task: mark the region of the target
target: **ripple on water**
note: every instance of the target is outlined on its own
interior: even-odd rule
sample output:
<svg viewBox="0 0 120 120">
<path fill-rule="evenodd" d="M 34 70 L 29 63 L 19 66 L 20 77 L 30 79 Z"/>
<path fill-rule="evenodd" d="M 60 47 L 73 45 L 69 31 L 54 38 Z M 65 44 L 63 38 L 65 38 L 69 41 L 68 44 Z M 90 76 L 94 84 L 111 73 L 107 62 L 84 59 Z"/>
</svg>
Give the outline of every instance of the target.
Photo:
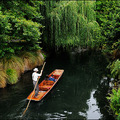
<svg viewBox="0 0 120 120">
<path fill-rule="evenodd" d="M 78 112 L 79 115 L 85 117 L 87 116 L 87 114 L 82 112 Z"/>
<path fill-rule="evenodd" d="M 47 119 L 51 120 L 49 119 L 54 119 L 52 120 L 57 119 L 63 119 L 67 118 L 65 114 L 56 112 L 54 113 L 47 113 L 43 114 L 47 117 Z"/>
</svg>

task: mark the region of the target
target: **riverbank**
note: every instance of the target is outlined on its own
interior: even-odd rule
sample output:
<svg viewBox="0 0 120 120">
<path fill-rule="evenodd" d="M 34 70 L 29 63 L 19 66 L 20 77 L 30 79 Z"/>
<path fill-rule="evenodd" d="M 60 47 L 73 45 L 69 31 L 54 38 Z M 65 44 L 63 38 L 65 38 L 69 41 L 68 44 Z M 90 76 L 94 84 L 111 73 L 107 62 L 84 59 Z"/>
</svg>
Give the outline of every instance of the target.
<svg viewBox="0 0 120 120">
<path fill-rule="evenodd" d="M 32 70 L 34 67 L 42 65 L 44 61 L 44 56 L 43 52 L 39 50 L 40 51 L 32 52 L 25 52 L 27 51 L 22 52 L 18 55 L 6 56 L 4 58 L 0 59 L 0 88 L 4 88 L 8 85 L 6 84 L 11 84 L 11 85 L 16 83 L 18 82 L 21 75 L 23 73 L 29 70 Z"/>
<path fill-rule="evenodd" d="M 108 52 L 103 52 L 103 53 L 106 57 L 108 59 L 108 63 L 109 63 L 106 68 L 107 70 L 108 68 L 108 73 L 107 77 L 111 80 L 109 80 L 109 85 L 108 94 L 106 98 L 107 98 L 109 103 L 108 108 L 110 110 L 108 110 L 110 113 L 114 118 L 115 119 L 116 119 L 120 120 L 120 109 L 119 111 L 120 102 L 119 104 L 120 98 L 120 59 L 119 61 L 120 55 L 120 50 L 118 49 L 114 49 L 116 50 L 112 50 Z"/>
</svg>

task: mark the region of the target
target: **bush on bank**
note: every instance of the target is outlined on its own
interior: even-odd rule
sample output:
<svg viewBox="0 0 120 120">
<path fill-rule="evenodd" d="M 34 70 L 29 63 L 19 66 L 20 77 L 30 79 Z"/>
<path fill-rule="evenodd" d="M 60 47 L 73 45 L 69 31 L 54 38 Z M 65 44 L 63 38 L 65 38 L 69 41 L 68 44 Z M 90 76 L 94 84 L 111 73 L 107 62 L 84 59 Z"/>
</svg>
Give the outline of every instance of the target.
<svg viewBox="0 0 120 120">
<path fill-rule="evenodd" d="M 17 83 L 21 74 L 25 72 L 24 71 L 30 70 L 37 66 L 39 66 L 43 64 L 44 58 L 42 54 L 44 54 L 40 51 L 36 51 L 38 52 L 22 52 L 21 55 L 17 56 L 13 55 L 11 56 L 7 56 L 0 60 L 0 88 L 2 88 L 6 87 L 7 84 L 13 84 Z"/>
<path fill-rule="evenodd" d="M 110 107 L 114 113 L 116 118 L 118 119 L 116 120 L 120 120 L 120 89 L 117 90 L 113 89 L 112 91 L 112 95 L 111 93 L 109 97 L 106 98 L 110 101 Z"/>
<path fill-rule="evenodd" d="M 116 60 L 115 60 L 110 64 L 108 66 L 109 70 L 110 68 L 111 75 L 113 78 L 120 79 L 120 60 L 118 59 Z"/>
<path fill-rule="evenodd" d="M 120 78 L 120 60 L 118 59 L 116 60 L 115 60 L 110 64 L 108 66 L 109 70 L 110 68 L 111 75 L 115 80 L 115 82 L 113 82 L 115 87 L 115 89 L 113 86 L 112 91 L 111 95 L 110 93 L 109 95 L 110 96 L 106 98 L 108 99 L 110 104 L 110 108 L 113 112 L 115 116 L 116 119 L 117 117 L 117 120 L 120 120 L 120 80 L 119 82 Z"/>
</svg>

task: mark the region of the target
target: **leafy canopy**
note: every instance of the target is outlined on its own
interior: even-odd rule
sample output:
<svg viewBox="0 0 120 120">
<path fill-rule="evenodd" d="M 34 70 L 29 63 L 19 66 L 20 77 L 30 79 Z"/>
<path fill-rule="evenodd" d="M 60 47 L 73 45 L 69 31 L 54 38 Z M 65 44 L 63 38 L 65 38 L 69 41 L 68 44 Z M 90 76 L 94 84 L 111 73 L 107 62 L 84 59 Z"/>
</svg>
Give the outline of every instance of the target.
<svg viewBox="0 0 120 120">
<path fill-rule="evenodd" d="M 49 44 L 49 46 L 54 47 L 54 46 L 58 47 L 63 46 L 61 47 L 78 46 L 76 47 L 80 46 L 83 47 L 90 46 L 92 47 L 96 45 L 97 40 L 99 37 L 97 36 L 100 36 L 100 31 L 98 23 L 96 21 L 96 17 L 95 10 L 96 6 L 95 1 L 49 1 L 45 0 L 45 10 L 41 12 L 44 13 L 45 18 L 46 18 L 43 24 L 46 26 L 44 31 L 43 38 L 43 43 L 45 44 Z"/>
<path fill-rule="evenodd" d="M 0 57 L 3 57 L 8 54 L 17 54 L 21 51 L 28 50 L 28 51 L 32 51 L 40 48 L 38 44 L 37 43 L 40 39 L 41 34 L 40 29 L 44 27 L 40 24 L 40 22 L 43 18 L 40 12 L 40 5 L 43 5 L 43 2 L 34 0 L 36 1 L 31 0 L 27 1 L 13 0 L 6 1 L 0 1 L 0 49 Z"/>
</svg>

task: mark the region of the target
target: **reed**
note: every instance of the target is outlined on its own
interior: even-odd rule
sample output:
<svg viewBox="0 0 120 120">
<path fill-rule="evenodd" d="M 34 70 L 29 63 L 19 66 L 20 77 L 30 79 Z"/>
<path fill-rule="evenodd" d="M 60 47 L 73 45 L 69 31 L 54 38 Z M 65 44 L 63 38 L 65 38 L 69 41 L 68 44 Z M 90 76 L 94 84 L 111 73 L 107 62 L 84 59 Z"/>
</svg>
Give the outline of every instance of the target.
<svg viewBox="0 0 120 120">
<path fill-rule="evenodd" d="M 39 58 L 37 54 L 30 52 L 22 52 L 21 58 L 22 58 L 25 68 L 25 70 L 29 70 L 32 69 L 38 65 L 38 61 L 42 61 L 41 60 L 40 56 Z"/>
<path fill-rule="evenodd" d="M 4 88 L 8 82 L 8 84 L 15 84 L 18 80 L 19 76 L 20 78 L 21 73 L 24 73 L 25 70 L 30 70 L 37 66 L 38 66 L 42 65 L 44 61 L 44 57 L 41 52 L 42 51 L 38 51 L 34 52 L 21 52 L 21 55 L 17 56 L 13 55 L 11 56 L 7 56 L 0 60 L 0 88 Z"/>
<path fill-rule="evenodd" d="M 3 64 L 3 68 L 6 72 L 7 69 L 13 69 L 17 71 L 17 73 L 18 77 L 20 74 L 24 72 L 24 65 L 22 59 L 19 57 L 12 55 L 13 56 L 8 56 L 3 58 L 1 61 L 1 63 Z"/>
<path fill-rule="evenodd" d="M 34 55 L 36 57 L 37 61 L 36 61 L 38 66 L 42 65 L 44 61 L 45 57 L 44 53 L 43 55 L 42 52 L 39 50 L 35 52 Z"/>
<path fill-rule="evenodd" d="M 4 70 L 0 70 L 0 88 L 4 88 L 5 87 L 7 83 L 6 80 L 8 76 L 7 75 Z"/>
</svg>

